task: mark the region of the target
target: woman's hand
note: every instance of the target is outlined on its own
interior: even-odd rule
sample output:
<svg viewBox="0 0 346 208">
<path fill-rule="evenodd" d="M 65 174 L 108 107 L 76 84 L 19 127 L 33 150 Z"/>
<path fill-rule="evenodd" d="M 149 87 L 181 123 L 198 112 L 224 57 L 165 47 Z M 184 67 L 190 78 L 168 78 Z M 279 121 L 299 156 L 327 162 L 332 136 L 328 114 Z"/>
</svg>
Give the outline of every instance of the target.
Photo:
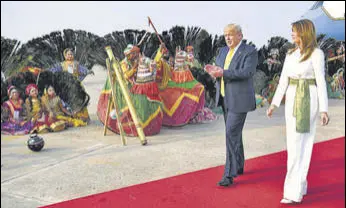
<svg viewBox="0 0 346 208">
<path fill-rule="evenodd" d="M 49 112 L 49 114 L 48 121 L 51 122 L 53 121 L 54 117 L 54 113 L 53 112 Z"/>
<path fill-rule="evenodd" d="M 328 125 L 328 124 L 330 120 L 327 112 L 321 112 L 321 116 L 320 114 L 321 120 L 321 125 L 323 126 Z"/>
<path fill-rule="evenodd" d="M 268 108 L 266 113 L 268 118 L 271 118 L 274 111 L 276 107 L 274 105 L 270 105 L 270 107 Z"/>
</svg>

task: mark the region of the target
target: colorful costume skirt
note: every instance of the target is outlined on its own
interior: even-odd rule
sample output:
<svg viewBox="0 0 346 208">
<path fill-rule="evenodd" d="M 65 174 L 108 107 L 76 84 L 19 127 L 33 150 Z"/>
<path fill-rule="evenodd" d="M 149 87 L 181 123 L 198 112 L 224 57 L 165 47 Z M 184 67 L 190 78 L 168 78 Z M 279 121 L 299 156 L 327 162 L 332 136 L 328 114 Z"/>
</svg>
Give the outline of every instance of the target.
<svg viewBox="0 0 346 208">
<path fill-rule="evenodd" d="M 162 103 L 158 94 L 159 93 L 157 85 L 155 82 L 148 82 L 150 83 L 135 84 L 133 87 L 129 86 L 131 99 L 141 126 L 146 136 L 154 135 L 159 133 L 162 125 L 163 113 L 162 107 Z M 112 113 L 107 115 L 107 110 L 108 102 L 111 97 L 111 89 L 108 78 L 107 81 L 102 91 L 99 99 L 98 106 L 97 114 L 101 122 L 102 122 L 104 125 L 108 115 L 109 117 L 107 127 L 112 131 L 118 134 L 120 134 L 118 123 L 118 118 Z M 121 91 L 118 82 L 115 87 L 116 98 L 116 102 L 119 109 L 119 115 L 122 127 L 124 131 L 127 136 L 138 136 L 136 128 L 122 92 Z M 115 109 L 112 107 L 110 111 L 111 112 Z M 110 114 L 113 114 L 111 117 Z"/>
<path fill-rule="evenodd" d="M 54 119 L 53 118 L 50 122 L 49 120 L 49 116 L 43 114 L 41 118 L 36 120 L 37 121 L 33 122 L 33 127 L 31 131 L 32 132 L 36 131 L 37 133 L 41 133 L 39 134 L 50 132 L 48 131 L 56 132 L 64 130 L 66 126 L 66 122 L 62 120 Z"/>
<path fill-rule="evenodd" d="M 204 86 L 200 83 L 194 79 L 190 71 L 180 71 L 172 73 L 172 80 L 169 81 L 166 89 L 165 89 L 160 92 L 160 96 L 163 101 L 164 109 L 163 125 L 168 126 L 180 126 L 188 124 L 190 120 L 199 112 L 203 110 L 205 102 L 205 93 Z"/>
<path fill-rule="evenodd" d="M 86 126 L 87 124 L 88 123 L 84 121 L 78 117 L 76 118 L 68 117 L 70 116 L 57 115 L 56 118 L 62 121 L 66 122 L 67 126 L 70 127 L 75 127 Z"/>
<path fill-rule="evenodd" d="M 33 125 L 30 121 L 26 122 L 24 121 L 19 123 L 19 124 L 7 121 L 1 123 L 1 134 L 10 135 L 22 135 L 29 134 L 33 126 Z"/>
</svg>

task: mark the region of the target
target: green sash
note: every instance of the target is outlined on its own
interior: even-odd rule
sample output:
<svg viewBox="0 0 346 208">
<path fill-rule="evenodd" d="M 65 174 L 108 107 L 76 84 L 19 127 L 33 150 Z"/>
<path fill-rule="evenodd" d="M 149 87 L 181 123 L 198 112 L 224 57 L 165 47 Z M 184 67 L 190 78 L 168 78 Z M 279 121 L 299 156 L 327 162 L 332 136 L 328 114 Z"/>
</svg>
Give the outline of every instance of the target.
<svg viewBox="0 0 346 208">
<path fill-rule="evenodd" d="M 289 84 L 292 85 L 297 85 L 295 98 L 294 103 L 293 116 L 296 117 L 296 131 L 299 133 L 309 133 L 310 131 L 310 94 L 309 85 L 316 85 L 316 83 L 315 79 L 295 79 L 289 78 Z"/>
</svg>

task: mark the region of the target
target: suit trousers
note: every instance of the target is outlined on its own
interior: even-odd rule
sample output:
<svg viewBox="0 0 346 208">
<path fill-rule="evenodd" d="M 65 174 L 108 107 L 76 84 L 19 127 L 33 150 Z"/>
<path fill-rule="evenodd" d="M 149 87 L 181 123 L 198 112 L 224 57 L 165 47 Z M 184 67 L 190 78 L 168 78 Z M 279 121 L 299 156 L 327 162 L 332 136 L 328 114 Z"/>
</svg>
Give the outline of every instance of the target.
<svg viewBox="0 0 346 208">
<path fill-rule="evenodd" d="M 226 130 L 226 162 L 224 172 L 224 177 L 236 177 L 238 170 L 244 168 L 244 151 L 242 137 L 242 131 L 244 126 L 247 113 L 235 113 L 227 110 L 227 107 L 223 104 L 224 116 L 225 120 Z"/>
</svg>

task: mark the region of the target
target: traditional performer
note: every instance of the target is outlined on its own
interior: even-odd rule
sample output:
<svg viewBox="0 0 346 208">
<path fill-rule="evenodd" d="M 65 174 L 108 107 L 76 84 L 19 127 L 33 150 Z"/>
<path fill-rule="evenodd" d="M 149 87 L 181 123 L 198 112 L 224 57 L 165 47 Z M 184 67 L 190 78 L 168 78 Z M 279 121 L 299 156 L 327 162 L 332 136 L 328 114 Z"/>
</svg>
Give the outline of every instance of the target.
<svg viewBox="0 0 346 208">
<path fill-rule="evenodd" d="M 191 72 L 187 63 L 187 52 L 178 49 L 176 53 L 174 68 L 172 75 L 171 80 L 168 81 L 167 86 L 164 90 L 160 91 L 160 97 L 162 98 L 164 106 L 164 112 L 163 125 L 170 126 L 181 126 L 187 124 L 193 116 L 195 116 L 197 112 L 203 109 L 205 101 L 204 86 L 195 80 Z"/>
<path fill-rule="evenodd" d="M 168 61 L 166 60 L 169 55 L 169 52 L 163 43 L 159 48 L 156 54 L 154 59 L 156 63 L 157 67 L 156 78 L 156 83 L 157 83 L 160 90 L 164 90 L 167 86 L 168 82 L 171 77 L 171 74 L 173 70 L 173 63 L 171 66 L 168 59 Z"/>
<path fill-rule="evenodd" d="M 156 63 L 152 60 L 139 54 L 139 49 L 135 46 L 129 45 L 124 51 L 126 58 L 121 63 L 123 74 L 130 90 L 130 96 L 136 111 L 144 132 L 146 136 L 154 135 L 159 133 L 162 125 L 163 113 L 161 100 L 159 96 L 159 91 L 157 83 L 155 82 L 156 70 Z M 121 112 L 120 119 L 125 133 L 129 136 L 137 136 L 137 131 L 124 98 L 118 82 L 113 77 L 114 83 L 113 89 L 115 89 L 116 99 L 118 110 Z M 104 124 L 108 116 L 112 116 L 108 121 L 107 125 L 113 132 L 120 133 L 117 122 L 118 122 L 119 118 L 116 118 L 115 114 L 106 115 L 107 104 L 111 94 L 111 86 L 108 78 L 106 84 L 100 96 L 98 107 L 98 116 Z"/>
<path fill-rule="evenodd" d="M 199 109 L 197 113 L 193 116 L 189 122 L 190 124 L 205 123 L 211 122 L 217 119 L 217 116 L 212 111 L 212 110 L 207 107 L 203 107 L 202 109 Z M 197 59 L 195 59 L 193 46 L 190 45 L 186 47 L 187 53 L 187 65 L 189 66 L 189 70 L 196 70 L 193 72 L 203 72 L 202 66 Z M 205 89 L 205 97 L 209 91 L 207 91 L 208 87 L 208 84 L 204 82 L 199 82 L 204 85 Z M 197 81 L 207 81 L 205 80 L 200 80 L 196 79 L 199 78 L 204 75 L 198 74 L 197 78 L 194 76 Z"/>
<path fill-rule="evenodd" d="M 190 45 L 186 47 L 187 57 L 187 63 L 190 67 L 190 68 L 194 67 L 200 69 L 202 69 L 202 66 L 194 56 L 194 47 Z"/>
<path fill-rule="evenodd" d="M 23 107 L 23 101 L 20 97 L 19 93 L 15 86 L 11 86 L 8 88 L 8 92 L 9 100 L 3 103 L 2 108 L 2 118 L 3 122 L 1 124 L 1 132 L 2 134 L 13 135 L 22 135 L 27 134 L 31 131 L 32 127 L 32 123 L 31 122 L 26 120 L 26 113 L 24 108 Z"/>
<path fill-rule="evenodd" d="M 42 106 L 40 98 L 38 96 L 38 88 L 36 84 L 29 84 L 26 88 L 26 95 L 28 96 L 25 102 L 26 109 L 27 115 L 27 119 L 32 122 L 33 126 L 31 132 L 42 133 L 46 133 L 50 131 L 57 132 L 57 131 L 61 131 L 65 129 L 65 121 L 59 120 L 58 120 L 54 117 L 50 117 L 44 110 Z"/>
<path fill-rule="evenodd" d="M 66 60 L 62 62 L 57 66 L 55 67 L 50 69 L 50 71 L 55 72 L 61 71 L 65 71 L 70 73 L 74 75 L 81 83 L 88 74 L 93 74 L 93 71 L 88 69 L 81 65 L 78 61 L 74 60 L 74 56 L 73 51 L 71 48 L 66 48 L 63 53 L 65 59 Z"/>
<path fill-rule="evenodd" d="M 129 44 L 124 51 L 125 58 L 121 61 L 121 69 L 124 75 L 125 80 L 129 86 L 132 86 L 134 84 L 135 80 L 136 73 L 138 68 L 139 60 L 140 50 L 138 47 L 131 44 Z"/>
<path fill-rule="evenodd" d="M 268 70 L 268 74 L 266 74 L 270 77 L 274 77 L 275 74 L 281 74 L 282 64 L 279 59 L 280 53 L 279 54 L 279 49 L 275 48 L 274 48 L 270 50 L 269 56 L 264 62 L 265 65 L 266 63 Z"/>
<path fill-rule="evenodd" d="M 49 114 L 48 114 L 50 119 L 56 118 L 56 119 L 65 121 L 67 123 L 68 127 L 74 127 L 85 126 L 88 124 L 87 123 L 80 119 L 76 118 L 76 114 L 74 114 L 68 111 L 63 105 L 61 100 L 59 96 L 56 95 L 53 85 L 49 85 L 47 89 L 46 88 L 42 99 L 42 103 L 45 109 Z"/>
<path fill-rule="evenodd" d="M 50 69 L 50 71 L 55 72 L 63 71 L 72 74 L 76 79 L 80 81 L 80 83 L 84 90 L 84 86 L 82 84 L 82 82 L 87 75 L 90 74 L 94 74 L 93 70 L 89 70 L 80 64 L 78 61 L 74 60 L 74 56 L 73 51 L 71 48 L 66 48 L 63 53 L 65 60 L 66 61 L 61 62 L 57 67 Z M 80 111 L 76 113 L 75 117 L 84 121 L 88 123 L 90 119 L 87 107 L 85 105 L 85 107 L 80 110 Z M 63 99 L 62 101 L 64 108 L 69 108 L 67 107 L 71 104 L 65 102 Z"/>
</svg>

